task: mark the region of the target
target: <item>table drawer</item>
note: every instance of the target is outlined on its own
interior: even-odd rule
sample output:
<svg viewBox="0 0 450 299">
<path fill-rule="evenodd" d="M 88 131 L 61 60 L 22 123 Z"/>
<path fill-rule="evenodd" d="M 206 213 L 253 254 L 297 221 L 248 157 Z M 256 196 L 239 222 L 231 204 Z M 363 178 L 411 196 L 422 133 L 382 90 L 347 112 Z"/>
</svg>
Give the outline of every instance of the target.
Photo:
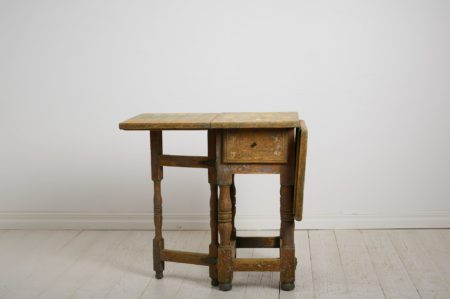
<svg viewBox="0 0 450 299">
<path fill-rule="evenodd" d="M 284 129 L 229 129 L 223 131 L 223 163 L 287 163 L 288 153 L 287 147 L 288 145 L 288 130 Z"/>
</svg>

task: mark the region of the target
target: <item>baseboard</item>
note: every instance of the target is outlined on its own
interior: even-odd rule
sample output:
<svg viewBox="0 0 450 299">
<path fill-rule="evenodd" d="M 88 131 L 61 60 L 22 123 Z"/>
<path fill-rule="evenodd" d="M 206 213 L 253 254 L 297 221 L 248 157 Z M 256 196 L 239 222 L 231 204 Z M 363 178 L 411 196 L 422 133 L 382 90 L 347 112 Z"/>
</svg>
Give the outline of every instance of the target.
<svg viewBox="0 0 450 299">
<path fill-rule="evenodd" d="M 1 212 L 0 217 L 0 229 L 108 229 L 112 230 L 121 229 L 153 229 L 153 213 L 59 213 L 55 212 L 49 213 L 36 212 L 24 213 L 13 213 Z M 412 212 L 401 215 L 375 214 L 354 211 L 346 214 L 313 214 L 305 215 L 304 220 L 296 223 L 296 229 L 379 229 L 402 228 L 450 228 L 450 211 L 428 211 Z M 170 230 L 209 230 L 209 214 L 164 214 L 163 228 Z M 238 215 L 236 222 L 237 228 L 243 230 L 278 229 L 280 224 L 279 217 L 275 215 Z"/>
</svg>

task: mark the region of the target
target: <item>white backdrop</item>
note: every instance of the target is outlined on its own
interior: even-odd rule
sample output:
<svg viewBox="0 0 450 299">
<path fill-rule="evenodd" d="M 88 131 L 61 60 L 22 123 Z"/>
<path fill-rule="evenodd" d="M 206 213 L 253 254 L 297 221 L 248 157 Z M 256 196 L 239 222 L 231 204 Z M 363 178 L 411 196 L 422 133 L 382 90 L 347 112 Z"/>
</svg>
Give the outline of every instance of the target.
<svg viewBox="0 0 450 299">
<path fill-rule="evenodd" d="M 125 132 L 118 129 L 119 121 L 144 112 L 298 111 L 310 128 L 310 141 L 305 195 L 304 222 L 297 227 L 450 227 L 450 2 L 434 0 L 274 1 L 143 1 L 107 0 L 62 1 L 0 0 L 0 227 L 94 227 L 138 228 L 151 226 L 152 196 L 149 165 L 149 138 L 147 132 Z M 163 189 L 166 228 L 208 228 L 208 188 L 206 170 L 166 168 Z M 237 176 L 238 202 L 238 224 L 240 228 L 274 228 L 278 226 L 278 178 L 274 176 Z M 205 132 L 171 132 L 165 134 L 165 152 L 183 154 L 206 154 L 206 136 Z"/>
</svg>

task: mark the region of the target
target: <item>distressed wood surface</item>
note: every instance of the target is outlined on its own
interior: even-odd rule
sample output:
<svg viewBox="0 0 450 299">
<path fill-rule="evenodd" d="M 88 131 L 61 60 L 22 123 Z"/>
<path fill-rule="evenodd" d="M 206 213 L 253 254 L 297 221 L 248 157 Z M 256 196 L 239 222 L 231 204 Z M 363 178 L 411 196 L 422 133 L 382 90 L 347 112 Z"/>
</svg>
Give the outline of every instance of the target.
<svg viewBox="0 0 450 299">
<path fill-rule="evenodd" d="M 154 263 L 153 266 L 155 273 L 157 279 L 162 278 L 165 264 L 161 259 L 160 254 L 164 247 L 164 240 L 162 236 L 162 223 L 163 219 L 162 212 L 162 204 L 161 181 L 163 178 L 163 168 L 160 163 L 160 159 L 162 155 L 163 151 L 162 131 L 150 131 L 151 160 L 151 170 L 154 189 L 153 204 L 154 202 L 154 214 L 155 236 L 153 240 L 153 259 Z"/>
<path fill-rule="evenodd" d="M 280 258 L 239 258 L 234 260 L 233 265 L 233 271 L 280 271 Z"/>
<path fill-rule="evenodd" d="M 208 271 L 204 267 L 191 265 L 182 276 L 175 273 L 173 276 L 178 283 L 178 285 L 173 287 L 176 289 L 176 293 L 171 297 L 170 296 L 164 297 L 148 297 L 150 298 L 190 298 L 194 299 L 199 298 L 208 298 L 214 292 L 219 292 L 217 288 L 211 287 L 210 281 L 208 278 Z M 195 231 L 190 237 L 194 239 L 198 244 L 199 251 L 205 251 L 210 240 L 208 231 Z M 156 284 L 155 288 L 158 288 Z"/>
<path fill-rule="evenodd" d="M 161 259 L 166 261 L 191 264 L 198 265 L 203 265 L 208 266 L 216 263 L 216 258 L 210 258 L 208 254 L 175 250 L 163 249 L 161 252 Z"/>
<path fill-rule="evenodd" d="M 230 194 L 232 205 L 232 230 L 231 239 L 235 241 L 236 239 L 236 230 L 237 232 L 235 225 L 236 207 L 236 194 L 235 177 L 236 176 L 232 175 L 232 183 L 230 187 Z M 236 257 L 235 253 L 234 256 L 235 257 Z"/>
<path fill-rule="evenodd" d="M 280 229 L 281 244 L 280 249 L 280 258 L 281 262 L 280 273 L 280 285 L 282 290 L 288 291 L 294 289 L 296 262 L 295 253 L 294 232 L 295 226 L 293 210 L 294 192 L 295 159 L 295 150 L 294 145 L 295 141 L 294 136 L 294 129 L 289 129 L 287 132 L 287 142 L 288 154 L 287 152 L 288 163 L 282 165 L 280 176 L 280 218 L 281 222 Z"/>
<path fill-rule="evenodd" d="M 120 123 L 119 128 L 125 130 L 201 130 L 213 128 L 290 128 L 299 127 L 298 112 L 243 112 L 241 113 L 146 113 L 138 115 Z"/>
<path fill-rule="evenodd" d="M 246 288 L 246 293 L 245 298 L 260 299 L 278 298 L 280 296 L 279 281 L 279 273 L 268 271 L 239 272 L 234 273 L 237 275 L 245 273 L 248 273 L 248 280 L 243 282 Z M 269 248 L 254 248 L 251 257 L 254 258 L 279 258 L 279 249 L 275 248 L 271 249 Z M 238 232 L 243 236 L 267 237 L 272 236 L 278 233 L 278 231 L 274 230 L 272 231 L 248 231 Z M 247 249 L 238 249 L 238 257 L 247 257 L 240 253 L 249 249 Z M 237 276 L 234 280 L 234 284 L 237 288 L 232 291 L 238 290 L 239 282 Z"/>
<path fill-rule="evenodd" d="M 293 211 L 295 164 L 294 129 L 261 129 L 217 130 L 216 143 L 216 170 L 221 192 L 219 199 L 219 225 L 220 243 L 217 264 L 220 290 L 230 290 L 233 277 L 233 271 L 280 271 L 280 288 L 287 291 L 294 289 L 296 264 L 294 238 L 294 216 Z M 250 260 L 235 259 L 233 242 L 229 242 L 234 238 L 233 232 L 233 222 L 235 195 L 234 173 L 273 173 L 280 173 L 280 214 L 281 222 L 279 243 L 279 257 L 270 259 L 259 258 Z M 249 246 L 254 243 L 260 242 L 264 239 L 239 239 L 238 246 L 244 245 Z M 273 151 L 278 151 L 281 160 L 274 161 Z M 240 164 L 230 164 L 230 157 L 235 162 Z M 238 153 L 244 155 L 239 157 Z M 251 152 L 246 153 L 246 149 Z M 236 152 L 236 156 L 231 155 Z"/>
<path fill-rule="evenodd" d="M 288 150 L 287 130 L 277 129 L 231 129 L 223 131 L 223 145 L 224 149 L 223 158 L 223 163 L 286 163 Z"/>
<path fill-rule="evenodd" d="M 120 123 L 118 128 L 125 130 L 184 130 L 195 129 L 199 130 L 203 129 L 207 129 L 211 127 L 211 121 L 218 115 L 215 113 L 143 113 Z"/>
<path fill-rule="evenodd" d="M 280 174 L 282 168 L 281 164 L 263 164 L 254 163 L 250 164 L 229 164 L 223 167 L 227 169 L 227 171 L 231 172 L 235 174 Z"/>
<path fill-rule="evenodd" d="M 220 241 L 218 252 L 217 266 L 219 287 L 222 290 L 227 290 L 231 289 L 231 284 L 233 276 L 232 270 L 233 258 L 231 238 L 232 228 L 232 206 L 230 192 L 230 185 L 220 185 L 219 189 L 220 189 L 219 201 L 218 218 Z"/>
<path fill-rule="evenodd" d="M 207 276 L 207 272 L 204 267 L 181 263 L 167 263 L 165 273 L 164 279 L 158 280 L 148 275 L 148 283 L 142 291 L 141 289 L 141 294 L 138 298 L 178 298 L 178 294 L 182 292 L 184 285 L 191 283 L 195 283 L 195 280 L 190 280 L 189 275 L 196 268 L 200 268 Z M 185 250 L 198 252 L 207 248 L 206 244 L 200 241 L 206 236 L 206 232 L 198 231 L 174 231 L 176 232 L 167 231 L 164 235 L 176 234 L 172 242 L 167 244 L 167 247 L 173 248 L 177 248 Z M 209 280 L 205 279 L 204 281 L 204 286 L 210 288 Z"/>
<path fill-rule="evenodd" d="M 306 159 L 307 151 L 308 131 L 305 123 L 302 119 L 300 122 L 300 127 L 296 131 L 296 167 L 295 171 L 294 202 L 294 216 L 297 221 L 302 221 L 303 207 L 304 187 L 305 179 Z"/>
<path fill-rule="evenodd" d="M 197 156 L 192 156 L 170 155 L 161 155 L 160 158 L 160 164 L 163 166 L 178 167 L 201 168 L 209 168 L 212 162 L 213 163 L 215 162 L 207 157 Z"/>
<path fill-rule="evenodd" d="M 306 127 L 303 122 L 299 122 L 297 113 L 241 113 L 199 114 L 187 114 L 143 114 L 120 124 L 120 129 L 150 130 L 151 142 L 152 177 L 154 185 L 154 209 L 155 237 L 153 241 L 153 264 L 157 279 L 162 278 L 165 267 L 164 261 L 203 265 L 208 265 L 213 285 L 219 285 L 219 290 L 230 290 L 234 271 L 280 271 L 281 290 L 290 290 L 294 289 L 296 263 L 294 239 L 294 185 L 295 167 L 294 128 L 300 126 L 301 134 L 300 144 L 305 144 Z M 208 254 L 170 250 L 165 249 L 162 233 L 162 210 L 161 181 L 163 177 L 163 166 L 198 167 L 208 169 L 208 180 L 211 186 L 210 206 L 211 218 L 211 241 Z M 234 223 L 234 218 L 236 211 L 236 191 L 234 180 L 234 173 L 279 173 L 281 186 L 280 191 L 280 213 L 281 219 L 280 238 L 276 239 L 280 258 L 245 260 L 236 259 L 236 229 Z M 208 129 L 208 157 L 201 157 L 162 155 L 162 130 Z M 241 245 L 250 246 L 252 242 L 262 242 L 262 239 L 254 239 Z M 213 129 L 215 125 L 226 130 Z M 217 231 L 221 237 L 218 246 Z M 221 191 L 217 200 L 217 187 Z M 240 128 L 235 131 L 227 128 Z M 276 246 L 274 242 L 269 247 Z"/>
<path fill-rule="evenodd" d="M 209 255 L 217 260 L 218 252 L 218 189 L 216 173 L 215 167 L 216 159 L 216 130 L 208 130 L 207 134 L 208 152 L 208 156 L 209 160 L 213 162 L 208 169 L 208 182 L 210 186 L 210 199 L 209 203 L 210 209 L 210 234 Z M 209 276 L 211 279 L 211 283 L 214 287 L 218 285 L 218 281 L 217 262 L 209 266 Z"/>
<path fill-rule="evenodd" d="M 221 113 L 214 118 L 211 123 L 211 128 L 293 128 L 299 125 L 298 112 L 238 112 L 236 113 Z"/>
</svg>

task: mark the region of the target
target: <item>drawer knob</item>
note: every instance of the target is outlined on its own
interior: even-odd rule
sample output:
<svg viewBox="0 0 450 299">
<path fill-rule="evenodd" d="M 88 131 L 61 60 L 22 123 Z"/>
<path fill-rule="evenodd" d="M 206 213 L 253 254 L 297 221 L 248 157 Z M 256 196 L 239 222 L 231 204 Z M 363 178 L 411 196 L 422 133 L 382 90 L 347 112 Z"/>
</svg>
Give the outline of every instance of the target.
<svg viewBox="0 0 450 299">
<path fill-rule="evenodd" d="M 251 145 L 252 148 L 256 147 L 257 143 L 255 142 L 254 141 Z"/>
</svg>

